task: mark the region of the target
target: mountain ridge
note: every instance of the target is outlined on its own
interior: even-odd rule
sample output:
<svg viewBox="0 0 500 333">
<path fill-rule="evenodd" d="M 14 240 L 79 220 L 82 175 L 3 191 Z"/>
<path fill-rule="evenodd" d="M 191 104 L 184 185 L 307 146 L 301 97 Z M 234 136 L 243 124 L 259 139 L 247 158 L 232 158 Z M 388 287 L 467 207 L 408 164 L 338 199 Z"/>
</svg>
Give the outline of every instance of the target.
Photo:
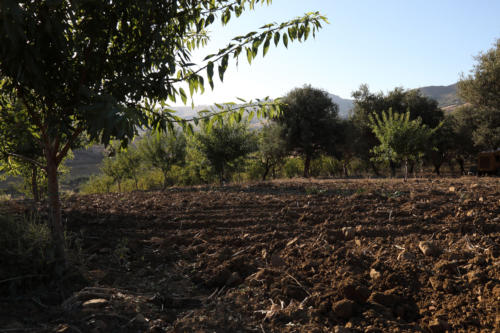
<svg viewBox="0 0 500 333">
<path fill-rule="evenodd" d="M 447 110 L 452 109 L 459 105 L 463 104 L 463 103 L 458 96 L 457 87 L 457 82 L 449 85 L 436 85 L 420 87 L 415 89 L 420 90 L 423 95 L 436 100 L 439 106 L 440 107 Z M 343 98 L 337 95 L 328 92 L 328 94 L 334 103 L 336 103 L 339 107 L 339 116 L 343 118 L 347 118 L 350 110 L 354 107 L 354 99 Z M 206 105 L 199 105 L 194 108 L 188 107 L 173 107 L 173 109 L 177 111 L 177 115 L 185 118 L 194 116 L 199 110 L 208 109 L 212 106 Z"/>
</svg>

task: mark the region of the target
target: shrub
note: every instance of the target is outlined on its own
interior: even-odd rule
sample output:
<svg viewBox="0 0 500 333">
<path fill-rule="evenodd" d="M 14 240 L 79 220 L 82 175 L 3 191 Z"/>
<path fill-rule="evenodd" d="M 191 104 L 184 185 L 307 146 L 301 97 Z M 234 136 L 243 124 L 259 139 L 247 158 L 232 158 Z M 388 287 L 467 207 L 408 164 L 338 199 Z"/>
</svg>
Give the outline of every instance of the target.
<svg viewBox="0 0 500 333">
<path fill-rule="evenodd" d="M 304 168 L 304 163 L 302 159 L 294 157 L 291 157 L 286 160 L 284 167 L 284 170 L 285 176 L 289 178 L 298 177 L 302 175 Z"/>
</svg>

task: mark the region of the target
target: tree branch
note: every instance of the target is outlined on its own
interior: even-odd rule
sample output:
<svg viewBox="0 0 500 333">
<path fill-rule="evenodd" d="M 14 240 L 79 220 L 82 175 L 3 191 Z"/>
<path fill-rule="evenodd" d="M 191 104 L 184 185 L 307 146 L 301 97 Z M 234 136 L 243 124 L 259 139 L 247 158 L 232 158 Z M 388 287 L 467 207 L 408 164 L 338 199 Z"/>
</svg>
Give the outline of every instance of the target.
<svg viewBox="0 0 500 333">
<path fill-rule="evenodd" d="M 6 152 L 3 153 L 6 155 L 11 156 L 25 161 L 37 166 L 46 171 L 46 166 L 39 162 L 35 160 L 18 154 Z"/>
<path fill-rule="evenodd" d="M 83 126 L 79 125 L 76 129 L 72 136 L 68 139 L 68 141 L 63 148 L 56 156 L 56 164 L 59 165 L 64 157 L 66 156 L 69 150 L 74 142 L 83 131 Z"/>
</svg>

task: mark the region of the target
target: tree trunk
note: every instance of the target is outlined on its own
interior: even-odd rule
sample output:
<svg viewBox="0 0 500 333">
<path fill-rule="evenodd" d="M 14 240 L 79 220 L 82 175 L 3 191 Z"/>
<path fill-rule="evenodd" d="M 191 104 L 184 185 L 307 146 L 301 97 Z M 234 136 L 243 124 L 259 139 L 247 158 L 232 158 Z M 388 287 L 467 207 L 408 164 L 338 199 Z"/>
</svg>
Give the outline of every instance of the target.
<svg viewBox="0 0 500 333">
<path fill-rule="evenodd" d="M 304 165 L 304 175 L 303 173 L 304 178 L 309 178 L 309 171 L 310 167 L 311 157 L 310 155 L 306 155 L 306 157 Z"/>
<path fill-rule="evenodd" d="M 434 163 L 434 171 L 436 172 L 437 176 L 440 176 L 440 171 L 441 163 Z"/>
<path fill-rule="evenodd" d="M 262 181 L 265 181 L 268 174 L 270 170 L 270 166 L 268 165 L 266 165 L 265 168 L 264 172 L 262 176 Z"/>
<path fill-rule="evenodd" d="M 37 179 L 37 167 L 36 165 L 32 165 L 31 186 L 33 198 L 35 202 L 39 202 L 40 201 L 40 197 Z"/>
<path fill-rule="evenodd" d="M 460 167 L 460 169 L 461 175 L 465 175 L 464 163 L 465 163 L 464 159 L 462 158 L 458 158 L 457 161 Z"/>
<path fill-rule="evenodd" d="M 56 261 L 60 262 L 65 268 L 66 264 L 66 256 L 65 249 L 64 232 L 62 224 L 61 207 L 59 192 L 59 188 L 57 171 L 58 167 L 56 157 L 56 153 L 51 153 L 50 150 L 46 153 L 47 163 L 48 193 L 49 209 L 49 224 L 53 241 L 54 243 Z"/>
<path fill-rule="evenodd" d="M 408 165 L 408 160 L 406 159 L 404 160 L 405 166 L 404 181 L 406 182 L 408 179 L 408 170 L 409 172 Z"/>
<path fill-rule="evenodd" d="M 345 160 L 342 165 L 343 169 L 343 174 L 345 178 L 348 178 L 349 177 L 348 172 L 347 163 Z"/>
<path fill-rule="evenodd" d="M 163 183 L 162 190 L 165 191 L 168 185 L 167 173 L 168 173 L 167 171 L 163 170 L 163 176 L 164 178 Z"/>
</svg>

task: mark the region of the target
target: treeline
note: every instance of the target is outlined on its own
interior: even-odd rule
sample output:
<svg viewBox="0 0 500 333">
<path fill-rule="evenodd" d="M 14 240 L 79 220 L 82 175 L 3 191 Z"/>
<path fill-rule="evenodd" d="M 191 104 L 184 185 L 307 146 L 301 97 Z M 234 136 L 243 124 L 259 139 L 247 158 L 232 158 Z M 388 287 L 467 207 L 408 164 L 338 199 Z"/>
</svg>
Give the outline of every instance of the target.
<svg viewBox="0 0 500 333">
<path fill-rule="evenodd" d="M 455 163 L 461 173 L 466 173 L 465 162 L 474 160 L 477 152 L 495 146 L 494 137 L 486 128 L 491 127 L 487 112 L 469 104 L 461 106 L 446 115 L 440 108 L 436 101 L 424 96 L 417 90 L 407 90 L 397 88 L 387 94 L 370 92 L 365 84 L 352 94 L 355 100 L 353 109 L 348 119 L 341 119 L 338 115 L 338 106 L 332 102 L 325 91 L 308 86 L 292 90 L 282 99 L 282 112 L 280 116 L 269 119 L 258 129 L 251 129 L 248 118 L 236 123 L 228 118 L 214 126 L 202 126 L 192 136 L 178 130 L 160 133 L 148 132 L 125 150 L 112 145 L 109 157 L 105 158 L 102 168 L 102 174 L 94 177 L 83 187 L 83 192 L 100 192 L 162 188 L 174 185 L 189 185 L 234 182 L 303 176 L 308 177 L 344 177 L 370 174 L 375 176 L 396 175 L 396 171 L 403 165 L 405 177 L 425 167 L 431 167 L 438 176 L 444 163 L 448 163 L 452 169 Z"/>
</svg>

